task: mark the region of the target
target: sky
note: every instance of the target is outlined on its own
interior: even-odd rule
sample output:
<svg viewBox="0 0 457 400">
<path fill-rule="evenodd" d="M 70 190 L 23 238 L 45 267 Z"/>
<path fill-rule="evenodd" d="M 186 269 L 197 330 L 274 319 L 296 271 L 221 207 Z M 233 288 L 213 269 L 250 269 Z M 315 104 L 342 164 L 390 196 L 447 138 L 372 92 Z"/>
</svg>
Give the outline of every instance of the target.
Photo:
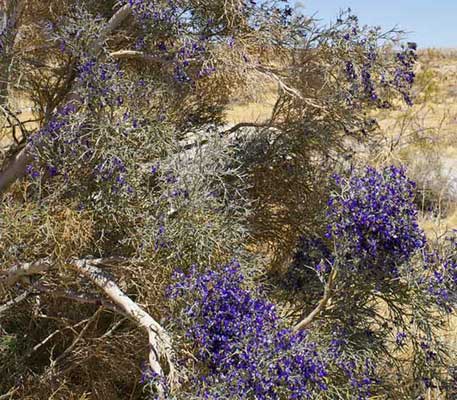
<svg viewBox="0 0 457 400">
<path fill-rule="evenodd" d="M 379 25 L 386 30 L 396 27 L 408 32 L 407 40 L 417 42 L 420 48 L 430 47 L 451 48 L 457 48 L 457 0 L 299 0 L 291 0 L 297 5 L 301 5 L 301 10 L 307 15 L 314 15 L 324 23 L 335 20 L 339 10 L 350 8 L 360 18 L 360 24 Z"/>
</svg>

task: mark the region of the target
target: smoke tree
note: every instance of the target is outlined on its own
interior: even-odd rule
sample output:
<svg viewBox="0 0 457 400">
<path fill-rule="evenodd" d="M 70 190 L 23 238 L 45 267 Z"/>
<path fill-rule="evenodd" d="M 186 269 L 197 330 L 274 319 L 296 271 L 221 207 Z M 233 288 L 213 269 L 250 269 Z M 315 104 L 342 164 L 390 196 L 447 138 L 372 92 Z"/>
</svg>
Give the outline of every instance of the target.
<svg viewBox="0 0 457 400">
<path fill-rule="evenodd" d="M 432 387 L 452 397 L 452 360 L 439 338 L 440 326 L 454 310 L 456 277 L 452 239 L 439 246 L 429 244 L 417 224 L 413 186 L 401 168 L 348 170 L 343 158 L 356 143 L 375 146 L 377 125 L 369 110 L 394 107 L 401 101 L 410 104 L 416 52 L 398 45 L 397 32 L 362 26 L 350 12 L 341 14 L 333 25 L 322 27 L 308 17 L 296 13 L 286 1 L 193 0 L 45 1 L 6 0 L 2 1 L 1 69 L 4 148 L 0 176 L 0 389 L 12 398 L 182 398 L 247 399 L 419 397 Z M 269 119 L 227 126 L 224 110 L 238 96 L 249 96 L 274 84 L 276 101 Z M 34 118 L 24 122 L 18 104 L 30 106 Z"/>
</svg>

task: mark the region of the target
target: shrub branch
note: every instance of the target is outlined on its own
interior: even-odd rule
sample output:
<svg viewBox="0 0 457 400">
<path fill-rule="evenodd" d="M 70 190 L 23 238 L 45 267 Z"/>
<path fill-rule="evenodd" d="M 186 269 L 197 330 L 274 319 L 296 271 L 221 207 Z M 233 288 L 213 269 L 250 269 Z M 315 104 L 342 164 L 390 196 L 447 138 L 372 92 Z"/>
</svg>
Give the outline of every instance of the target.
<svg viewBox="0 0 457 400">
<path fill-rule="evenodd" d="M 165 387 L 162 379 L 167 375 L 169 384 L 172 389 L 176 384 L 176 375 L 174 365 L 172 361 L 172 352 L 171 338 L 162 326 L 147 312 L 123 292 L 116 283 L 97 266 L 107 263 L 107 259 L 72 259 L 66 264 L 84 276 L 101 289 L 115 305 L 100 299 L 93 299 L 81 294 L 71 294 L 58 291 L 54 293 L 79 302 L 99 304 L 112 310 L 126 315 L 133 320 L 147 332 L 149 344 L 149 361 L 151 370 L 160 378 L 157 389 L 160 397 L 163 398 L 165 394 Z M 23 277 L 42 273 L 50 270 L 51 264 L 47 258 L 30 263 L 19 264 L 2 273 L 0 281 L 11 287 Z M 162 364 L 166 366 L 166 374 L 162 368 Z M 10 308 L 10 304 L 4 306 Z"/>
<path fill-rule="evenodd" d="M 322 298 L 317 305 L 310 314 L 295 325 L 293 329 L 295 332 L 306 329 L 321 312 L 326 308 L 328 303 L 331 298 L 333 290 L 335 279 L 337 274 L 337 270 L 333 269 L 325 286 L 324 293 Z"/>
</svg>

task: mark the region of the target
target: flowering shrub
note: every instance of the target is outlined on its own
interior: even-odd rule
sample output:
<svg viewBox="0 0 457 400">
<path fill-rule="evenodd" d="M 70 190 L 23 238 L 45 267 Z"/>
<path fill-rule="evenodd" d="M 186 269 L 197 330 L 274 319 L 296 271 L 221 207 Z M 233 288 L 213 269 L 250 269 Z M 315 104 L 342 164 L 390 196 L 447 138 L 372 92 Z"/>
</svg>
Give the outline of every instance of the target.
<svg viewBox="0 0 457 400">
<path fill-rule="evenodd" d="M 452 312 L 455 302 L 456 277 L 454 257 L 455 241 L 447 241 L 446 251 L 430 251 L 431 244 L 426 242 L 424 234 L 418 225 L 416 207 L 414 203 L 414 183 L 409 180 L 404 169 L 391 166 L 380 170 L 369 167 L 359 170 L 352 170 L 349 176 L 336 175 L 326 214 L 327 230 L 324 239 L 303 237 L 285 276 L 288 281 L 287 290 L 293 290 L 288 298 L 294 306 L 311 312 L 316 303 L 316 298 L 324 296 L 331 305 L 322 320 L 313 322 L 315 331 L 322 338 L 327 337 L 332 347 L 356 356 L 357 366 L 366 365 L 366 375 L 360 380 L 352 377 L 354 360 L 335 360 L 335 364 L 345 371 L 355 387 L 366 382 L 370 393 L 396 392 L 378 371 L 384 368 L 396 370 L 399 376 L 404 376 L 401 354 L 408 345 L 414 348 L 415 353 L 411 367 L 420 384 L 411 384 L 405 379 L 401 393 L 411 395 L 431 386 L 447 387 L 447 376 L 440 371 L 440 366 L 447 365 L 446 346 L 434 332 L 447 312 Z M 386 351 L 391 359 L 387 366 L 382 366 L 374 355 Z"/>
<path fill-rule="evenodd" d="M 394 89 L 400 93 L 407 104 L 412 105 L 410 93 L 415 77 L 414 68 L 417 56 L 413 49 L 406 47 L 395 53 L 395 67 L 381 72 L 377 68 L 377 62 L 383 57 L 382 50 L 378 43 L 382 35 L 380 27 L 374 27 L 360 26 L 357 16 L 353 15 L 350 10 L 338 17 L 335 27 L 335 40 L 342 40 L 346 48 L 357 47 L 363 61 L 359 64 L 355 63 L 353 57 L 347 58 L 344 64 L 345 74 L 349 87 L 348 93 L 345 98 L 348 104 L 356 108 L 361 106 L 361 101 L 368 101 L 379 108 L 388 108 L 392 106 L 388 93 L 390 89 Z"/>
<path fill-rule="evenodd" d="M 417 211 L 414 201 L 414 192 L 415 184 L 407 178 L 405 170 L 391 165 L 380 171 L 368 166 L 361 172 L 353 171 L 349 177 L 334 175 L 335 189 L 328 201 L 326 215 L 327 230 L 324 238 L 309 238 L 305 236 L 300 239 L 293 261 L 288 269 L 287 276 L 291 289 L 309 288 L 316 276 L 325 276 L 333 269 L 338 269 L 349 277 L 356 274 L 365 279 L 370 276 L 373 281 L 378 283 L 385 278 L 392 279 L 398 278 L 401 272 L 399 269 L 409 262 L 426 244 L 424 232 L 418 226 Z"/>
<path fill-rule="evenodd" d="M 0 35 L 2 58 L 0 93 L 14 146 L 2 154 L 0 218 L 0 333 L 15 339 L 0 363 L 0 390 L 23 398 L 80 397 L 87 395 L 87 377 L 91 377 L 93 396 L 143 398 L 138 383 L 141 363 L 148 357 L 141 383 L 157 397 L 192 399 L 368 399 L 374 397 L 417 398 L 432 386 L 443 387 L 447 351 L 436 333 L 443 315 L 450 312 L 455 294 L 455 263 L 450 255 L 421 259 L 425 241 L 412 200 L 414 187 L 401 168 L 368 169 L 337 178 L 326 216 L 322 199 L 329 197 L 327 183 L 354 136 L 368 144 L 376 125 L 369 110 L 394 107 L 399 99 L 411 105 L 409 90 L 414 80 L 415 51 L 399 47 L 395 32 L 381 33 L 379 29 L 360 26 L 356 17 L 346 12 L 331 26 L 320 27 L 316 21 L 295 13 L 286 1 L 168 1 L 127 0 L 99 2 L 5 0 L 20 18 L 5 27 L 13 32 Z M 274 81 L 277 101 L 266 122 L 250 121 L 227 128 L 226 110 L 234 99 L 251 98 Z M 8 108 L 8 92 L 31 101 L 36 127 L 26 128 Z M 289 282 L 277 288 L 270 276 L 281 275 L 299 236 L 308 231 L 286 275 Z M 26 337 L 21 333 L 32 325 L 36 328 Z M 147 345 L 138 328 L 148 331 Z M 32 305 L 26 298 L 32 295 L 40 298 Z M 188 274 L 174 273 L 196 265 Z M 327 237 L 320 234 L 327 219 Z M 218 266 L 204 271 L 202 265 Z"/>
</svg>

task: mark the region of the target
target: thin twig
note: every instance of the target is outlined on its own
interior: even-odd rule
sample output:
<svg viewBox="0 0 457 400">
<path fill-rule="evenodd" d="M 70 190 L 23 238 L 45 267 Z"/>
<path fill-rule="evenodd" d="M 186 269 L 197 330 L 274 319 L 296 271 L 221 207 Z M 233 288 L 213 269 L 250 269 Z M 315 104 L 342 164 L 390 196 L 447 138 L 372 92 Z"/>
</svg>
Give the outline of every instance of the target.
<svg viewBox="0 0 457 400">
<path fill-rule="evenodd" d="M 0 400 L 6 400 L 11 399 L 14 394 L 20 389 L 18 388 L 14 388 L 10 390 L 9 391 L 9 392 L 5 394 L 1 395 L 0 396 Z"/>
<path fill-rule="evenodd" d="M 81 321 L 71 326 L 67 326 L 58 330 L 55 331 L 49 335 L 44 339 L 32 348 L 28 354 L 27 353 L 27 357 L 29 357 L 40 348 L 55 336 L 60 333 L 67 329 L 73 329 L 78 327 L 82 325 L 90 320 L 90 318 Z"/>
<path fill-rule="evenodd" d="M 88 320 L 87 318 L 87 322 L 83 329 L 79 332 L 78 336 L 74 339 L 72 343 L 69 347 L 65 349 L 63 353 L 58 356 L 55 360 L 53 360 L 50 366 L 50 370 L 53 370 L 58 363 L 69 353 L 70 353 L 79 341 L 83 336 L 91 324 L 98 316 L 102 309 L 100 307 Z"/>
</svg>

